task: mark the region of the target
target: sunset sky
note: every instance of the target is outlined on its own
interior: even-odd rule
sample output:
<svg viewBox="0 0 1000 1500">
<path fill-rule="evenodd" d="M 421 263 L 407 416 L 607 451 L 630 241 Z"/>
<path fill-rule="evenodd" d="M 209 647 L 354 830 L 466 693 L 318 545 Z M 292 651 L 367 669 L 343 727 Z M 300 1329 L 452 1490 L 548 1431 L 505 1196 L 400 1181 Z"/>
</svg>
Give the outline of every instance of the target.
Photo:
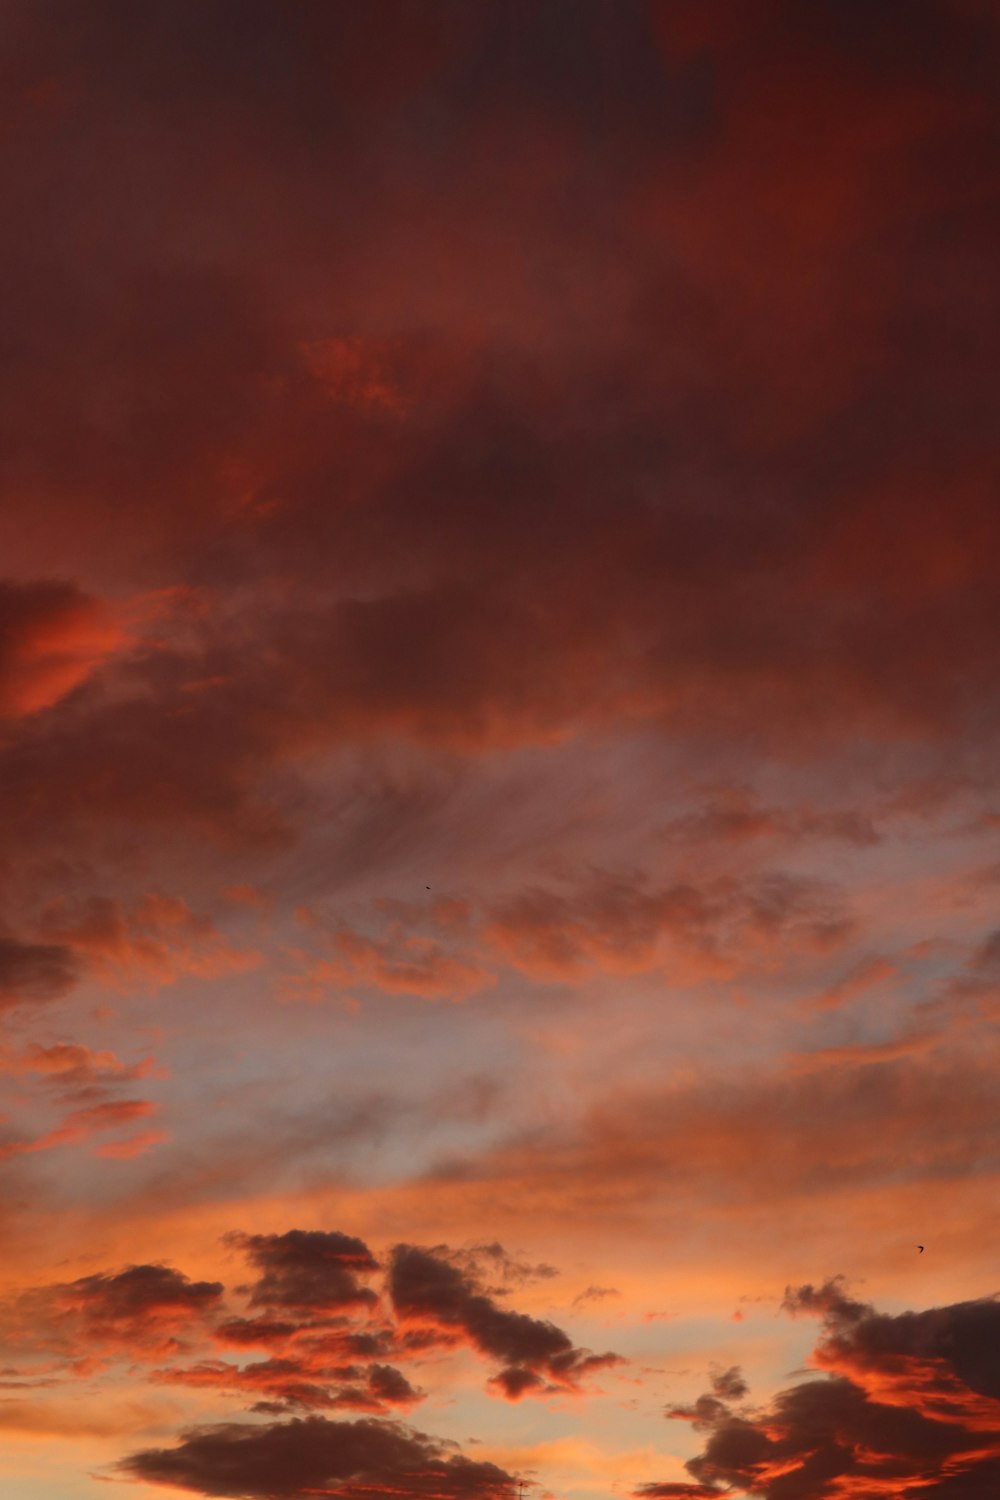
<svg viewBox="0 0 1000 1500">
<path fill-rule="evenodd" d="M 642 1500 L 994 1500 L 1000 1493 L 1000 90 L 1000 10 L 994 0 L 2 0 L 0 387 L 0 1492 L 6 1500 L 519 1500 Z"/>
</svg>

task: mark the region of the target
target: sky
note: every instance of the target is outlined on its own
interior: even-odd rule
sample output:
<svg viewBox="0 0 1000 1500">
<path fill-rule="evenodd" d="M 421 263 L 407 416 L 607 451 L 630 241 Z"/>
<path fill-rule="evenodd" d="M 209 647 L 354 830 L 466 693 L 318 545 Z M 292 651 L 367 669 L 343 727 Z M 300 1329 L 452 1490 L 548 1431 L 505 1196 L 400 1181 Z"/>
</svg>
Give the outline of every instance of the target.
<svg viewBox="0 0 1000 1500">
<path fill-rule="evenodd" d="M 1000 755 L 999 8 L 983 0 L 2 0 L 0 460 L 0 1490 L 12 1500 L 522 1500 L 985 1500 L 1000 1493 Z"/>
</svg>

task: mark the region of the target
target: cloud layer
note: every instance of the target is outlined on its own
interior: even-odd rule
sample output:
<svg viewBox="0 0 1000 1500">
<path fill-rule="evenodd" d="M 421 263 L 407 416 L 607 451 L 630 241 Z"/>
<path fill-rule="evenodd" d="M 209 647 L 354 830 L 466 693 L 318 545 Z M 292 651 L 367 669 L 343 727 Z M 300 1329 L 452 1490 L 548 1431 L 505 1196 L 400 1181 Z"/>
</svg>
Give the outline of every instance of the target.
<svg viewBox="0 0 1000 1500">
<path fill-rule="evenodd" d="M 1 1492 L 84 1500 L 91 1473 L 217 1495 L 510 1495 L 514 1475 L 558 1496 L 711 1494 L 743 1484 L 775 1500 L 991 1492 L 998 1034 L 1000 538 L 996 432 L 998 16 L 987 0 L 382 0 L 371 6 L 315 0 L 7 0 L 0 133 L 5 324 L 0 346 L 0 1280 Z M 770 1317 L 787 1283 L 792 1311 L 825 1319 L 810 1380 L 786 1375 L 805 1357 L 808 1321 Z M 839 1266 L 884 1315 L 823 1279 Z"/>
</svg>

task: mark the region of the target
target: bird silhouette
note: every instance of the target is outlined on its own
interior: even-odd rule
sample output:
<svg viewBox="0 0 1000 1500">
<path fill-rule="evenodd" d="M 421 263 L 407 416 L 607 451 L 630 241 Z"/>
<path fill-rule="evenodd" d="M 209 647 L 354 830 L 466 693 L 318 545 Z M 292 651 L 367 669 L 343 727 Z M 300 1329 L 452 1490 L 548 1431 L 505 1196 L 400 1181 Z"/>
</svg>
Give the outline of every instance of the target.
<svg viewBox="0 0 1000 1500">
<path fill-rule="evenodd" d="M 917 1248 L 920 1253 L 923 1253 L 925 1247 L 922 1245 L 918 1245 Z"/>
</svg>

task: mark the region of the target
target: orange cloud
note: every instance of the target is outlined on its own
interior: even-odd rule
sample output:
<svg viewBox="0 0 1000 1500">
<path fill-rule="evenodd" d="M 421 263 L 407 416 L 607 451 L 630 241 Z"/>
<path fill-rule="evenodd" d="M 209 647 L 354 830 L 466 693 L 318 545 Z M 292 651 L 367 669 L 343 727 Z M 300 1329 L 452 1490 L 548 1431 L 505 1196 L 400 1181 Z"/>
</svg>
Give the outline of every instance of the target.
<svg viewBox="0 0 1000 1500">
<path fill-rule="evenodd" d="M 69 1144 L 78 1144 L 89 1139 L 95 1134 L 115 1129 L 156 1112 L 158 1106 L 151 1101 L 135 1099 L 103 1102 L 71 1111 L 59 1124 L 32 1141 L 14 1142 L 0 1148 L 0 1158 L 21 1155 L 28 1155 Z M 140 1139 L 145 1146 L 163 1138 L 162 1134 L 156 1133 L 100 1150 L 101 1155 L 118 1155 L 135 1154 L 127 1148 Z"/>
<path fill-rule="evenodd" d="M 787 1294 L 787 1309 L 822 1314 L 825 1328 L 815 1359 L 830 1375 L 782 1390 L 766 1408 L 732 1408 L 748 1393 L 744 1383 L 701 1397 L 690 1410 L 672 1409 L 667 1414 L 692 1421 L 696 1429 L 709 1434 L 704 1452 L 686 1464 L 694 1484 L 644 1485 L 637 1493 L 647 1499 L 718 1496 L 743 1487 L 766 1500 L 810 1500 L 819 1493 L 837 1500 L 916 1493 L 938 1500 L 988 1493 L 1000 1473 L 1000 1373 L 996 1356 L 1000 1304 L 990 1299 L 891 1317 L 850 1299 L 837 1280 L 817 1290 L 809 1285 Z"/>
<path fill-rule="evenodd" d="M 113 898 L 93 896 L 76 905 L 64 901 L 52 903 L 42 914 L 41 931 L 103 972 L 124 982 L 138 980 L 169 985 L 184 973 L 209 978 L 252 970 L 262 962 L 262 955 L 254 949 L 237 948 L 223 937 L 209 919 L 195 915 L 183 899 L 151 892 L 129 906 Z"/>
<path fill-rule="evenodd" d="M 28 1353 L 49 1352 L 75 1362 L 84 1357 L 123 1355 L 132 1358 L 156 1359 L 180 1351 L 179 1335 L 204 1325 L 217 1311 L 223 1292 L 222 1283 L 194 1282 L 168 1266 L 138 1263 L 116 1272 L 92 1274 L 71 1282 L 27 1289 L 3 1307 L 0 1328 L 7 1346 Z M 78 1370 L 81 1375 L 89 1373 L 85 1365 Z"/>
</svg>

